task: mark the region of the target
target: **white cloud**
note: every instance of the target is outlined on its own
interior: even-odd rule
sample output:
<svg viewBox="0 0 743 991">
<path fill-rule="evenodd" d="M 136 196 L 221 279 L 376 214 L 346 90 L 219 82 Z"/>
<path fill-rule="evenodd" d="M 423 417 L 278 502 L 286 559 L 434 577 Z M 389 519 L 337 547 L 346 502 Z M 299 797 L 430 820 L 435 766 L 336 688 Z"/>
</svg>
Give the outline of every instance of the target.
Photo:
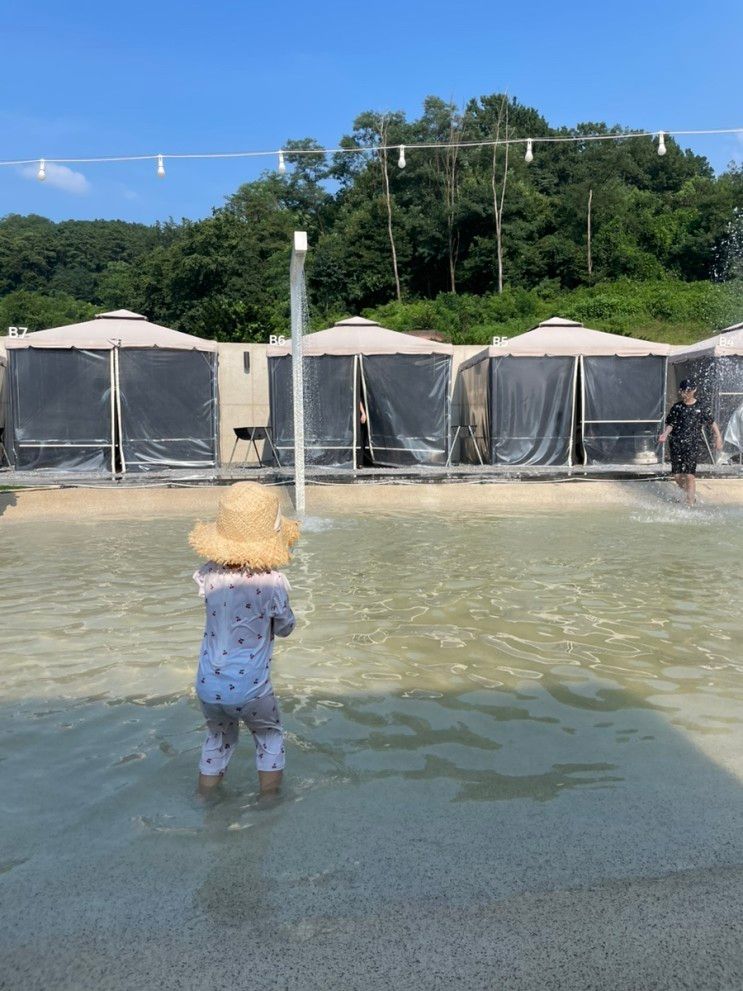
<svg viewBox="0 0 743 991">
<path fill-rule="evenodd" d="M 82 173 L 75 171 L 66 166 L 47 161 L 45 165 L 46 175 L 45 184 L 76 195 L 85 195 L 90 189 L 90 183 Z M 37 180 L 38 165 L 30 165 L 25 167 L 20 171 L 24 178 Z"/>
</svg>

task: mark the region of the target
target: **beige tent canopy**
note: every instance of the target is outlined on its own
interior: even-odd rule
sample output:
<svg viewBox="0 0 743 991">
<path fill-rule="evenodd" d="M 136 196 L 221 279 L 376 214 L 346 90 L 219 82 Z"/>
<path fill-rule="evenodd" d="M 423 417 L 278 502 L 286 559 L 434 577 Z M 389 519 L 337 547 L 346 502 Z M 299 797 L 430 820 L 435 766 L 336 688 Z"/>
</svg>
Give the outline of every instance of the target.
<svg viewBox="0 0 743 991">
<path fill-rule="evenodd" d="M 576 455 L 584 463 L 620 464 L 658 461 L 655 437 L 664 413 L 666 361 L 672 346 L 590 329 L 576 321 L 555 316 L 527 332 L 477 354 L 461 366 L 465 415 L 477 436 L 483 437 L 490 463 L 512 465 L 571 465 Z M 474 446 L 470 439 L 466 453 L 474 461 Z"/>
<path fill-rule="evenodd" d="M 370 320 L 353 316 L 328 329 L 304 336 L 303 351 L 305 370 L 305 448 L 308 464 L 353 467 L 366 463 L 393 467 L 420 464 L 445 464 L 449 451 L 450 393 L 453 346 L 391 331 Z M 283 466 L 293 462 L 294 440 L 291 358 L 291 343 L 268 348 L 270 416 L 273 438 Z"/>
<path fill-rule="evenodd" d="M 5 341 L 8 358 L 6 390 L 8 396 L 7 449 L 16 468 L 91 471 L 144 471 L 163 468 L 213 467 L 217 460 L 217 344 L 154 324 L 129 310 L 117 310 L 83 323 L 48 329 Z"/>
<path fill-rule="evenodd" d="M 304 336 L 303 351 L 304 355 L 403 354 L 454 354 L 452 345 L 429 340 L 397 332 L 383 327 L 377 322 L 360 317 L 353 317 L 337 322 L 333 327 Z M 269 357 L 291 354 L 291 341 L 283 345 L 269 346 L 267 352 Z"/>
<path fill-rule="evenodd" d="M 216 352 L 217 343 L 151 323 L 144 316 L 125 309 L 98 314 L 93 320 L 35 332 L 21 337 L 9 337 L 4 340 L 5 347 L 9 349 L 36 348 L 76 348 L 94 350 L 111 350 L 116 347 L 125 348 L 159 348 L 171 350 L 194 350 Z"/>
<path fill-rule="evenodd" d="M 588 328 L 579 322 L 558 317 L 552 317 L 531 330 L 508 340 L 504 345 L 488 348 L 489 356 L 548 356 L 613 355 L 625 357 L 652 355 L 669 355 L 673 347 L 667 344 L 651 342 Z"/>
<path fill-rule="evenodd" d="M 672 363 L 678 363 L 690 358 L 729 356 L 743 356 L 743 322 L 731 326 L 710 337 L 690 345 L 684 345 L 674 348 L 670 359 Z"/>
</svg>

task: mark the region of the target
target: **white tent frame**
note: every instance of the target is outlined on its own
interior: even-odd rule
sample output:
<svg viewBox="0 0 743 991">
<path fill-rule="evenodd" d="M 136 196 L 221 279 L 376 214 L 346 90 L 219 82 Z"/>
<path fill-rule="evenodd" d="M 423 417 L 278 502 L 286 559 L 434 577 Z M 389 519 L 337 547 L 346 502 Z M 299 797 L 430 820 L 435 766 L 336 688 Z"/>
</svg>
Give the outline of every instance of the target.
<svg viewBox="0 0 743 991">
<path fill-rule="evenodd" d="M 571 394 L 571 425 L 568 452 L 568 468 L 573 468 L 573 453 L 575 441 L 576 411 L 576 399 L 578 375 L 579 356 L 577 356 L 574 362 L 573 375 L 573 380 Z M 581 382 L 583 381 L 581 374 Z"/>
</svg>

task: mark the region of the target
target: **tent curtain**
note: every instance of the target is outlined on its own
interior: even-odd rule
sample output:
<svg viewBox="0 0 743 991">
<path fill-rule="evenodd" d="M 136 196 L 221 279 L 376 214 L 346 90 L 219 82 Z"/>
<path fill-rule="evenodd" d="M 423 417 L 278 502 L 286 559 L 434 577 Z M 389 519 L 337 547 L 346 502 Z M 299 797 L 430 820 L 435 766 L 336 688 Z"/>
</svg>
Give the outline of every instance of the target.
<svg viewBox="0 0 743 991">
<path fill-rule="evenodd" d="M 475 445 L 479 445 L 480 454 L 485 456 L 485 460 L 491 461 L 491 436 L 489 390 L 490 358 L 485 354 L 479 360 L 475 360 L 462 369 L 459 376 L 460 394 L 460 419 L 454 426 L 472 426 L 475 439 L 468 432 L 460 433 L 461 453 L 461 460 L 473 464 L 478 462 L 478 450 Z"/>
<path fill-rule="evenodd" d="M 657 436 L 663 422 L 665 395 L 665 358 L 660 356 L 625 357 L 610 356 L 585 356 L 581 358 L 583 387 L 583 413 L 582 432 L 585 464 L 613 464 L 658 463 L 662 451 L 657 443 Z"/>
<path fill-rule="evenodd" d="M 395 467 L 419 464 L 433 465 L 445 463 L 448 454 L 450 413 L 449 396 L 451 369 L 450 355 L 435 354 L 415 354 L 361 355 L 361 365 L 366 394 L 370 442 L 374 463 L 383 466 Z"/>
<path fill-rule="evenodd" d="M 121 407 L 121 441 L 126 471 L 145 471 L 166 467 L 179 468 L 213 466 L 217 462 L 216 439 L 217 406 L 215 357 L 213 352 L 164 350 L 148 348 L 123 348 L 118 350 L 118 383 Z"/>
<path fill-rule="evenodd" d="M 490 382 L 491 460 L 493 464 L 518 465 L 564 465 L 569 463 L 572 444 L 574 421 L 573 414 L 574 388 L 577 360 L 573 357 L 523 357 L 506 356 L 491 359 Z"/>
<path fill-rule="evenodd" d="M 367 410 L 370 446 L 374 464 L 389 466 L 445 463 L 448 450 L 450 356 L 437 354 L 349 355 L 308 356 L 304 358 L 305 422 L 305 452 L 307 464 L 355 467 L 360 440 L 355 429 L 358 416 L 358 403 L 364 399 Z M 272 433 L 282 466 L 293 466 L 294 442 L 291 355 L 269 356 L 269 398 Z M 356 375 L 358 366 L 363 386 L 361 393 L 357 390 Z"/>
<path fill-rule="evenodd" d="M 6 419 L 7 394 L 6 387 L 6 365 L 4 361 L 0 360 L 0 430 L 5 427 Z"/>
<path fill-rule="evenodd" d="M 742 448 L 743 432 L 741 428 L 743 424 L 743 356 L 719 356 L 714 360 L 717 367 L 716 381 L 718 390 L 716 409 L 713 408 L 714 414 L 727 445 L 739 456 Z"/>
<path fill-rule="evenodd" d="M 354 355 L 304 357 L 305 447 L 306 464 L 351 467 L 355 464 L 354 399 L 356 359 Z M 270 421 L 273 439 L 282 467 L 292 467 L 294 463 L 294 437 L 292 375 L 292 357 L 287 356 L 268 357 Z"/>
<path fill-rule="evenodd" d="M 10 351 L 7 447 L 17 470 L 41 468 L 99 472 L 116 470 L 118 461 L 129 470 L 140 471 L 171 467 L 213 466 L 217 461 L 217 433 L 216 356 L 214 352 L 166 350 L 151 348 L 89 351 L 73 348 L 29 348 Z M 121 422 L 114 434 L 113 421 Z M 124 457 L 116 458 L 115 446 Z"/>
<path fill-rule="evenodd" d="M 6 445 L 11 460 L 18 470 L 39 469 L 103 471 L 111 468 L 112 444 L 111 394 L 111 367 L 110 352 L 72 349 L 29 349 L 10 350 L 6 387 L 8 391 L 8 415 Z"/>
<path fill-rule="evenodd" d="M 467 365 L 461 372 L 462 423 L 471 425 L 479 441 L 483 440 L 489 463 L 504 465 L 564 465 L 570 462 L 574 423 L 573 412 L 577 359 L 573 357 L 518 357 L 514 356 L 492 357 L 484 354 L 481 359 Z M 473 464 L 478 458 L 471 438 L 465 434 L 464 458 Z"/>
</svg>

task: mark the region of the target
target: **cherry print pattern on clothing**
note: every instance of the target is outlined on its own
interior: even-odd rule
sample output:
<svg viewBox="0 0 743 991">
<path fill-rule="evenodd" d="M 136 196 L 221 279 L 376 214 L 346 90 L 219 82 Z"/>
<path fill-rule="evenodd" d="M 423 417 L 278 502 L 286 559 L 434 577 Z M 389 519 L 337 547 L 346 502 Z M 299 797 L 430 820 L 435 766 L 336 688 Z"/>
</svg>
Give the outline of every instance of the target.
<svg viewBox="0 0 743 991">
<path fill-rule="evenodd" d="M 201 703 L 207 723 L 207 734 L 203 745 L 200 772 L 210 775 L 224 774 L 237 747 L 241 722 L 244 722 L 251 734 L 255 748 L 256 767 L 260 770 L 270 760 L 271 770 L 282 770 L 285 764 L 285 750 L 283 730 L 277 712 L 275 696 L 270 693 L 254 701 L 249 710 L 240 715 L 241 707 L 228 704 Z"/>
<path fill-rule="evenodd" d="M 202 702 L 220 701 L 228 695 L 232 701 L 243 702 L 262 696 L 270 689 L 270 670 L 273 647 L 273 635 L 286 636 L 294 629 L 294 618 L 288 599 L 289 584 L 280 572 L 253 574 L 248 571 L 221 567 L 210 562 L 193 576 L 205 601 L 206 625 L 196 684 L 197 695 Z"/>
</svg>

